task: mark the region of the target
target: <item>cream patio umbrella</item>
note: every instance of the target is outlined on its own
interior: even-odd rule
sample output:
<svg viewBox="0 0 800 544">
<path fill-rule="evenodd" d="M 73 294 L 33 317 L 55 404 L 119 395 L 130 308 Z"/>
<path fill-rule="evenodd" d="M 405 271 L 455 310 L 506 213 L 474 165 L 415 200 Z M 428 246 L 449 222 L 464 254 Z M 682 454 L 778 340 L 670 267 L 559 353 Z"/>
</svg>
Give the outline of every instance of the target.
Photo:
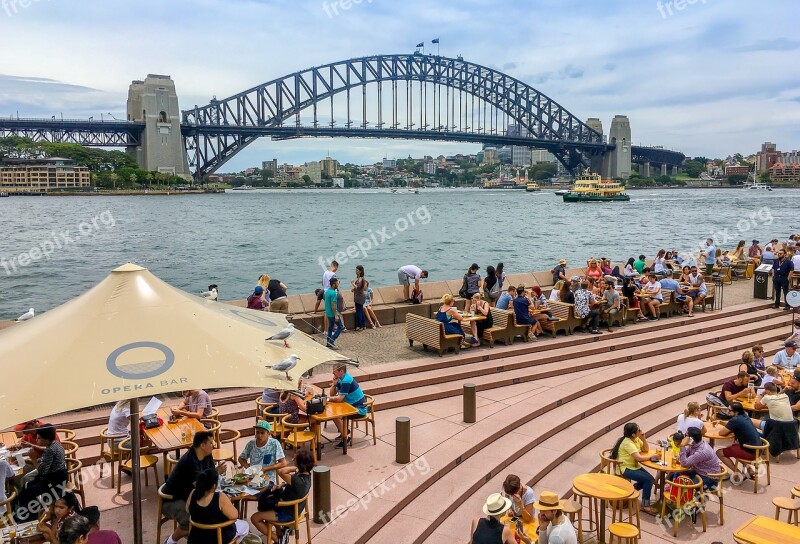
<svg viewBox="0 0 800 544">
<path fill-rule="evenodd" d="M 2 384 L 0 388 L 0 429 L 31 419 L 95 405 L 131 399 L 131 414 L 138 414 L 138 398 L 189 389 L 239 387 L 268 387 L 290 389 L 303 372 L 323 362 L 345 358 L 325 348 L 303 333 L 295 332 L 289 339 L 289 349 L 280 341 L 265 340 L 287 326 L 283 314 L 266 313 L 205 300 L 168 285 L 144 268 L 128 263 L 118 268 L 90 290 L 58 307 L 0 332 L 0 360 L 4 363 Z M 135 542 L 141 543 L 139 472 L 134 466 L 134 520 Z M 291 353 L 300 356 L 296 367 L 287 373 L 266 368 L 285 360 Z M 132 432 L 133 460 L 138 464 L 139 432 Z M 138 429 L 138 418 L 132 416 L 132 429 Z"/>
</svg>

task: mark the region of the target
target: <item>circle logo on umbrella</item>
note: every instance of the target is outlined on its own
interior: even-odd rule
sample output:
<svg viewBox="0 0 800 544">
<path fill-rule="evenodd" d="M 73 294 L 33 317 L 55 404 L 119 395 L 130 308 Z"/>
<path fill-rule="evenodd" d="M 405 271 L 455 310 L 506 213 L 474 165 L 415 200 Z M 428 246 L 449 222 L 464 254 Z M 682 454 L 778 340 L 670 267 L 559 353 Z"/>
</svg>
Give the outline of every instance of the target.
<svg viewBox="0 0 800 544">
<path fill-rule="evenodd" d="M 167 372 L 173 365 L 175 361 L 175 356 L 172 350 L 163 344 L 155 342 L 134 342 L 119 347 L 110 354 L 107 360 L 107 369 L 113 375 L 123 379 L 139 380 L 151 378 Z"/>
</svg>

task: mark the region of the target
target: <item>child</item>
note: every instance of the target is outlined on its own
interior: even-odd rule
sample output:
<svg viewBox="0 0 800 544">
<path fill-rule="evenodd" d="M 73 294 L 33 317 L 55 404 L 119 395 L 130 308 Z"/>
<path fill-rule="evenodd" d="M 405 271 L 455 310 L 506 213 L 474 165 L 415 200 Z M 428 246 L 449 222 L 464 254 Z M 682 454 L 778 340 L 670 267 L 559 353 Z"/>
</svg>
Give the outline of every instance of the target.
<svg viewBox="0 0 800 544">
<path fill-rule="evenodd" d="M 73 493 L 67 492 L 64 496 L 56 500 L 38 524 L 38 528 L 44 538 L 44 540 L 53 544 L 59 544 L 58 534 L 65 520 L 76 515 L 80 514 L 80 507 L 77 498 Z"/>
<path fill-rule="evenodd" d="M 370 324 L 370 328 L 381 328 L 381 325 L 374 311 L 371 306 L 371 302 L 373 297 L 373 293 L 371 288 L 367 287 L 365 300 L 364 307 L 365 314 Z M 367 281 L 367 286 L 369 285 Z"/>
<path fill-rule="evenodd" d="M 786 342 L 792 341 L 796 341 L 800 340 L 800 319 L 794 321 L 793 326 L 794 327 L 792 335 L 788 338 L 787 337 Z"/>
</svg>

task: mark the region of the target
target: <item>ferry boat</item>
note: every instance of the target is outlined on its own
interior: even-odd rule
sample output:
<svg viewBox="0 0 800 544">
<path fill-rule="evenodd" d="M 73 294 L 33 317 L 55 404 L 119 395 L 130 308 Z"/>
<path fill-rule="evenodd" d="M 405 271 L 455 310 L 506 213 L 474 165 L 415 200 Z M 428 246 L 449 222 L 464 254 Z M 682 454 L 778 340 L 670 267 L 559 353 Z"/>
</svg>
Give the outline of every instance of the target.
<svg viewBox="0 0 800 544">
<path fill-rule="evenodd" d="M 240 185 L 242 186 L 234 187 L 230 190 L 237 191 L 245 191 L 254 189 L 253 186 L 247 185 Z"/>
<path fill-rule="evenodd" d="M 507 178 L 500 167 L 500 174 L 498 178 L 489 180 L 483 183 L 483 189 L 527 189 L 527 182 L 524 180 L 521 181 L 518 170 L 515 178 Z"/>
<path fill-rule="evenodd" d="M 606 202 L 629 201 L 630 197 L 625 193 L 623 184 L 609 180 L 603 180 L 600 175 L 587 171 L 576 177 L 573 189 L 562 196 L 564 202 Z"/>
<path fill-rule="evenodd" d="M 1 192 L 0 193 L 0 197 L 9 197 L 11 193 L 3 191 Z"/>
</svg>

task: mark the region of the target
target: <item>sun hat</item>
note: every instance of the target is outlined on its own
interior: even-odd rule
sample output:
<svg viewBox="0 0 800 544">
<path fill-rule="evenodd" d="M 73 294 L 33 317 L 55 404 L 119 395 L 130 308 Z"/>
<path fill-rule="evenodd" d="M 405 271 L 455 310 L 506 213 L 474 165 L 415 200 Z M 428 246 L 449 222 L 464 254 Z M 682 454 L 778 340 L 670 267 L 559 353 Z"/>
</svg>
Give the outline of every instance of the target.
<svg viewBox="0 0 800 544">
<path fill-rule="evenodd" d="M 271 427 L 269 422 L 265 420 L 258 420 L 254 426 L 254 429 L 263 429 L 269 432 L 271 432 Z"/>
<path fill-rule="evenodd" d="M 544 491 L 539 495 L 539 500 L 534 502 L 534 508 L 540 511 L 559 510 L 564 510 L 564 502 L 559 499 L 558 495 L 550 491 Z"/>
<path fill-rule="evenodd" d="M 492 516 L 499 516 L 508 510 L 512 504 L 511 500 L 499 493 L 494 493 L 488 497 L 483 507 L 484 514 Z"/>
<path fill-rule="evenodd" d="M 566 265 L 567 263 L 566 259 L 561 259 L 559 262 L 560 265 Z"/>
</svg>

